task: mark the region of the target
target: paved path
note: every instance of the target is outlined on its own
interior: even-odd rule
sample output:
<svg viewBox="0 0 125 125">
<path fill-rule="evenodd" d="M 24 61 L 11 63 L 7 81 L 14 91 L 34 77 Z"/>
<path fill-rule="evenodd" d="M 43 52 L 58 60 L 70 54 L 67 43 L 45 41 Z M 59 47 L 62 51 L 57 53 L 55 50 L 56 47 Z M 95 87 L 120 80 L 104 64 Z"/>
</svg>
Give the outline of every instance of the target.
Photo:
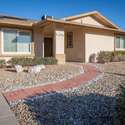
<svg viewBox="0 0 125 125">
<path fill-rule="evenodd" d="M 69 80 L 64 81 L 55 83 L 54 84 L 50 84 L 42 86 L 35 87 L 23 89 L 18 90 L 5 93 L 4 94 L 4 95 L 8 101 L 15 101 L 20 99 L 24 99 L 28 97 L 36 95 L 41 93 L 45 93 L 53 91 L 60 91 L 66 89 L 77 87 L 82 84 L 86 83 L 86 82 L 91 80 L 97 76 L 100 72 L 93 66 L 89 65 L 83 65 L 85 72 L 85 73 L 75 77 Z"/>
<path fill-rule="evenodd" d="M 4 97 L 3 97 L 1 93 L 0 94 L 0 125 L 19 125 L 12 111 L 11 111 L 9 106 L 7 102 Z"/>
</svg>

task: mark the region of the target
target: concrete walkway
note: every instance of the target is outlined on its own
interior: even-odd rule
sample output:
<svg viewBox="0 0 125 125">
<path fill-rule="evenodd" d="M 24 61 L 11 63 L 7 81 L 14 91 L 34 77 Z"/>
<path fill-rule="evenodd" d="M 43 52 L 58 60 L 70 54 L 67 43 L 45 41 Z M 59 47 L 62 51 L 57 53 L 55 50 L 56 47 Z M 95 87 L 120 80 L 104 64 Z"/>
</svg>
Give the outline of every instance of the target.
<svg viewBox="0 0 125 125">
<path fill-rule="evenodd" d="M 0 125 L 19 125 L 19 123 L 18 123 L 16 118 L 15 117 L 12 111 L 11 111 L 9 106 L 7 102 L 1 93 L 0 94 Z"/>
</svg>

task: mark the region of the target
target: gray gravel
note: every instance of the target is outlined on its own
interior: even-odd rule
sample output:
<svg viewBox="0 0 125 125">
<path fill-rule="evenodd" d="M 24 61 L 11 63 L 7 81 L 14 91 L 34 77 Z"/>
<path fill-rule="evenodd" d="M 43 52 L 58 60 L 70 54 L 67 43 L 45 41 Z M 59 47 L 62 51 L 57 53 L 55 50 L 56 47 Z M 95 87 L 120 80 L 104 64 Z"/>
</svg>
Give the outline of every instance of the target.
<svg viewBox="0 0 125 125">
<path fill-rule="evenodd" d="M 116 95 L 118 92 L 118 88 L 119 84 L 125 80 L 124 76 L 125 72 L 124 67 L 125 67 L 125 63 L 112 63 L 114 64 L 96 65 L 101 71 L 103 71 L 102 75 L 96 80 L 94 80 L 79 87 L 74 89 L 71 89 L 60 92 L 56 92 L 48 93 L 31 97 L 26 100 L 23 100 L 19 102 L 11 103 L 11 107 L 12 109 L 15 113 L 21 125 L 114 125 L 115 123 L 115 116 L 116 112 L 115 109 L 116 99 Z"/>
<path fill-rule="evenodd" d="M 38 74 L 37 75 L 25 72 L 17 73 L 12 69 L 0 69 L 0 89 L 2 89 L 5 93 L 5 91 L 9 91 L 18 89 L 23 88 L 35 86 L 48 84 L 69 79 L 71 79 L 71 78 L 81 74 L 84 73 L 83 67 L 78 65 L 72 64 L 68 64 L 64 65 L 56 65 L 48 66 Z"/>
</svg>

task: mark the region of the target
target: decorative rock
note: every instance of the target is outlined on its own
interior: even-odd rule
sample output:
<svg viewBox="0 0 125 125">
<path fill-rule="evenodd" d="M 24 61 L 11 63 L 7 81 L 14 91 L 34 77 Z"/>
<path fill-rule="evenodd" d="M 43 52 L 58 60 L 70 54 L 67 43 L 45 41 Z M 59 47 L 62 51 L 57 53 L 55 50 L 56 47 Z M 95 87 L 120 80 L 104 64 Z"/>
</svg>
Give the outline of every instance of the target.
<svg viewBox="0 0 125 125">
<path fill-rule="evenodd" d="M 15 65 L 15 69 L 17 73 L 23 72 L 23 67 L 20 65 Z"/>
<path fill-rule="evenodd" d="M 39 65 L 43 68 L 41 69 L 46 69 L 40 71 L 39 75 L 34 75 L 34 73 L 31 73 L 31 69 L 31 67 L 25 68 L 23 72 L 15 74 L 11 68 L 9 72 L 9 69 L 5 70 L 6 69 L 0 69 L 0 87 L 5 93 L 5 91 L 9 91 L 23 88 L 28 87 L 29 87 L 37 85 L 43 85 L 51 83 L 51 84 L 57 82 L 65 80 L 70 79 L 84 73 L 84 68 L 82 66 L 74 64 L 66 64 L 64 65 L 49 65 L 45 67 L 44 65 Z M 28 70 L 30 73 L 24 72 Z"/>
<path fill-rule="evenodd" d="M 38 73 L 43 69 L 45 69 L 45 66 L 43 65 L 38 65 L 30 67 L 28 71 L 29 73 L 33 73 L 37 74 Z"/>
<path fill-rule="evenodd" d="M 25 100 L 21 100 L 21 102 L 18 102 L 10 103 L 11 108 L 15 113 L 15 114 L 21 125 L 28 125 L 26 124 L 35 125 L 111 125 L 115 122 L 116 106 L 115 108 L 116 102 L 116 96 L 118 93 L 118 86 L 122 83 L 120 82 L 125 80 L 124 73 L 125 75 L 125 63 L 121 65 L 121 64 L 116 63 L 114 64 L 110 64 L 98 65 L 98 69 L 99 68 L 101 72 L 105 72 L 97 79 L 95 79 L 86 84 L 81 85 L 77 88 L 65 90 L 60 92 L 55 92 L 38 95 L 34 96 L 35 97 L 28 98 Z M 48 79 L 52 74 L 50 73 L 48 78 L 47 76 Z M 51 73 L 55 74 L 55 70 Z M 123 74 L 123 77 L 122 75 L 118 74 Z M 71 72 L 67 73 L 70 74 Z M 67 66 L 66 69 L 68 68 Z M 75 71 L 77 70 L 76 68 Z"/>
</svg>

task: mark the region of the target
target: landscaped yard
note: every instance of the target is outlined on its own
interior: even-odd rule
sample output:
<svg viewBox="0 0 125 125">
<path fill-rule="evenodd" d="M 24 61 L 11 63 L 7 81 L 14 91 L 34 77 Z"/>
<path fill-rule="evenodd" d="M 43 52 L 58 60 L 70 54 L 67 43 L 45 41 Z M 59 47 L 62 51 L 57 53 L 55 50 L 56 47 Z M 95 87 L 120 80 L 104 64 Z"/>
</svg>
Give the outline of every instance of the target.
<svg viewBox="0 0 125 125">
<path fill-rule="evenodd" d="M 36 96 L 25 99 L 27 100 L 17 101 L 15 102 L 10 104 L 12 109 L 15 113 L 15 114 L 21 125 L 114 125 L 115 123 L 116 109 L 115 111 L 116 101 L 116 96 L 119 92 L 118 90 L 119 86 L 125 79 L 125 63 L 111 63 L 107 64 L 96 64 L 96 65 L 102 72 L 102 74 L 97 78 L 99 79 L 94 80 L 82 85 L 77 88 L 73 89 L 71 89 L 59 92 L 54 92 L 36 95 Z"/>
<path fill-rule="evenodd" d="M 4 92 L 6 91 L 10 91 L 19 89 L 23 88 L 36 86 L 41 85 L 51 84 L 56 82 L 65 80 L 70 79 L 74 77 L 83 73 L 84 73 L 83 67 L 79 65 L 71 64 L 67 64 L 65 65 L 49 65 L 45 66 L 46 68 L 41 70 L 41 72 L 36 74 L 32 73 L 25 72 L 15 73 L 17 72 L 13 69 L 15 68 L 1 68 L 0 71 L 0 87 Z"/>
</svg>

